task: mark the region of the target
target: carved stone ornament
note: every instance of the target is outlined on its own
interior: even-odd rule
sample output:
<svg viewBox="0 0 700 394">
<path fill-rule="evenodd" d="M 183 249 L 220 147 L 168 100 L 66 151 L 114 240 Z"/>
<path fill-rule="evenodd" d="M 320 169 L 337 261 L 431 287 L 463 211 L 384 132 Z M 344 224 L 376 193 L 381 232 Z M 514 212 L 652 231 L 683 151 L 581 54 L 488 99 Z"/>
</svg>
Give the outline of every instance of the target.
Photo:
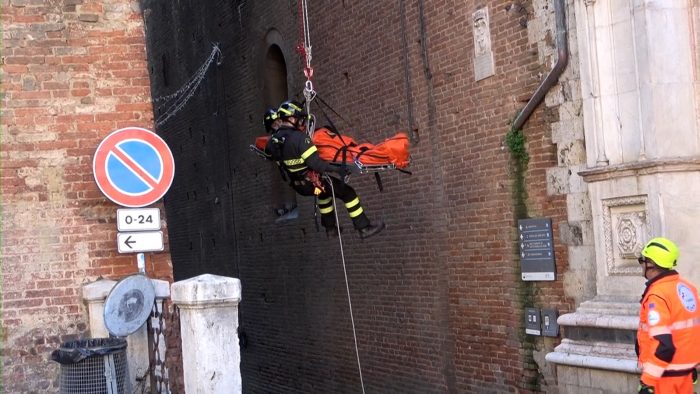
<svg viewBox="0 0 700 394">
<path fill-rule="evenodd" d="M 605 245 L 605 255 L 607 275 L 638 275 L 640 270 L 637 259 L 645 241 L 650 235 L 647 210 L 647 196 L 632 196 L 602 200 L 603 226 Z"/>
<path fill-rule="evenodd" d="M 495 74 L 495 70 L 490 33 L 490 25 L 488 8 L 484 7 L 477 10 L 472 14 L 473 25 L 474 47 L 475 56 L 474 59 L 474 72 L 476 81 L 486 78 Z"/>
</svg>

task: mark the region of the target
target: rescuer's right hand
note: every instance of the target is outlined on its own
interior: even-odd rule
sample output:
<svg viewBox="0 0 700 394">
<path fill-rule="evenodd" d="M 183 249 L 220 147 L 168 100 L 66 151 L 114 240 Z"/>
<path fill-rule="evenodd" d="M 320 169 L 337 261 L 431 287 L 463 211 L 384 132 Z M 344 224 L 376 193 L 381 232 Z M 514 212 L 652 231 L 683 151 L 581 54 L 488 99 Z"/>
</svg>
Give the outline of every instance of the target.
<svg viewBox="0 0 700 394">
<path fill-rule="evenodd" d="M 654 394 L 654 388 L 655 387 L 646 385 L 644 382 L 640 381 L 638 388 L 638 394 Z"/>
</svg>

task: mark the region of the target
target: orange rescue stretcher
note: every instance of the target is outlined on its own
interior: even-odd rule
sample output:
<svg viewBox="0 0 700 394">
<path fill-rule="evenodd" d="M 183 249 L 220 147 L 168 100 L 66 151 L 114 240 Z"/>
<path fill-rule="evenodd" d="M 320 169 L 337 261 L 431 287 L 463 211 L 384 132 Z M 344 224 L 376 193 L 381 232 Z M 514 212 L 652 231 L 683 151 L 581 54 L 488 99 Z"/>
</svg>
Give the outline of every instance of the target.
<svg viewBox="0 0 700 394">
<path fill-rule="evenodd" d="M 353 164 L 363 173 L 375 172 L 384 170 L 393 169 L 405 172 L 410 163 L 409 140 L 407 134 L 403 132 L 398 132 L 393 136 L 377 144 L 363 143 L 358 143 L 351 137 L 335 133 L 327 128 L 323 127 L 315 130 L 312 141 L 317 148 L 319 154 L 322 159 L 334 165 Z M 261 136 L 256 138 L 255 144 L 249 147 L 263 157 L 267 157 L 264 152 L 269 136 Z"/>
</svg>

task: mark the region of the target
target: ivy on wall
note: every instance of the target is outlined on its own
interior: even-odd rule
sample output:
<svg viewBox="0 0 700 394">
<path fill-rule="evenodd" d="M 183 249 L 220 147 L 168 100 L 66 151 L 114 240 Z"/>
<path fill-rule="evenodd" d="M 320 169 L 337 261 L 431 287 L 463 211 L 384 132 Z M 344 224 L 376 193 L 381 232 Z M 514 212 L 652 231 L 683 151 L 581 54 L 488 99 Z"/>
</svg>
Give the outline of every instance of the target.
<svg viewBox="0 0 700 394">
<path fill-rule="evenodd" d="M 512 174 L 513 178 L 513 199 L 516 219 L 524 219 L 528 217 L 527 206 L 527 191 L 525 185 L 525 175 L 529 162 L 530 158 L 526 148 L 526 138 L 521 128 L 517 129 L 511 128 L 506 135 L 505 142 L 510 152 L 513 169 Z"/>
<path fill-rule="evenodd" d="M 512 196 L 515 220 L 529 218 L 527 204 L 528 195 L 525 180 L 525 176 L 530 158 L 526 145 L 526 136 L 521 129 L 515 129 L 512 125 L 505 137 L 505 144 L 509 149 L 512 169 L 511 174 L 513 178 L 512 189 Z M 526 308 L 534 306 L 536 301 L 534 283 L 527 281 L 518 280 L 518 301 L 521 312 L 521 325 L 524 320 L 524 312 Z M 519 335 L 524 353 L 524 363 L 526 368 L 536 368 L 533 353 L 536 347 L 536 337 L 525 334 L 524 326 L 520 328 Z M 539 372 L 525 383 L 528 390 L 539 391 L 542 376 Z M 518 246 L 516 241 L 516 249 L 519 254 Z"/>
</svg>

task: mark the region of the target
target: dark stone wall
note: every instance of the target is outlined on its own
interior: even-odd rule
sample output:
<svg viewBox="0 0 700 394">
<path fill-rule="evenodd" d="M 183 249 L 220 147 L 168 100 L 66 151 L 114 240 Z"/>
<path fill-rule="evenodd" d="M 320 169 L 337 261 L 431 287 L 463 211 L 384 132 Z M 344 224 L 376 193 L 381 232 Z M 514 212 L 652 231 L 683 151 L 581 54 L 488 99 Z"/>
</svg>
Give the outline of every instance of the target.
<svg viewBox="0 0 700 394">
<path fill-rule="evenodd" d="M 265 108 L 264 61 L 270 43 L 279 44 L 286 60 L 289 96 L 298 96 L 305 85 L 301 60 L 294 49 L 300 39 L 297 2 L 280 0 L 254 1 L 143 1 L 153 98 L 170 95 L 184 85 L 208 56 L 215 41 L 223 53 L 219 63 L 211 66 L 197 91 L 175 116 L 156 128 L 175 152 L 176 180 L 165 200 L 175 280 L 208 273 L 239 277 L 243 287 L 240 320 L 244 338 L 241 367 L 245 392 L 361 392 L 343 270 L 343 256 L 347 270 L 364 383 L 367 392 L 506 392 L 543 390 L 531 350 L 543 341 L 522 336 L 522 305 L 542 298 L 562 311 L 570 307 L 559 282 L 537 284 L 537 291 L 524 290 L 519 278 L 511 167 L 504 141 L 509 122 L 538 83 L 537 75 L 548 71 L 537 61 L 537 48 L 528 42 L 522 16 L 507 12 L 504 1 L 410 1 L 388 2 L 312 1 L 309 10 L 315 89 L 343 118 L 332 117 L 338 127 L 357 139 L 378 142 L 400 130 L 409 131 L 412 141 L 412 176 L 393 171 L 382 173 L 384 191 L 380 193 L 371 174 L 351 178 L 371 219 L 387 221 L 385 233 L 363 242 L 353 233 L 344 209 L 340 207 L 343 247 L 315 228 L 312 199 L 299 197 L 300 219 L 281 225 L 275 224 L 277 171 L 272 164 L 256 157 L 247 148 L 262 133 L 261 117 Z M 546 195 L 544 170 L 557 163 L 548 124 L 556 120 L 556 111 L 539 109 L 526 126 L 531 158 L 527 178 L 529 211 L 558 223 L 565 220 L 566 200 Z M 497 75 L 474 82 L 472 12 L 483 5 L 489 7 Z M 557 244 L 558 264 L 566 266 L 565 247 Z M 156 120 L 163 112 L 154 101 Z"/>
</svg>

